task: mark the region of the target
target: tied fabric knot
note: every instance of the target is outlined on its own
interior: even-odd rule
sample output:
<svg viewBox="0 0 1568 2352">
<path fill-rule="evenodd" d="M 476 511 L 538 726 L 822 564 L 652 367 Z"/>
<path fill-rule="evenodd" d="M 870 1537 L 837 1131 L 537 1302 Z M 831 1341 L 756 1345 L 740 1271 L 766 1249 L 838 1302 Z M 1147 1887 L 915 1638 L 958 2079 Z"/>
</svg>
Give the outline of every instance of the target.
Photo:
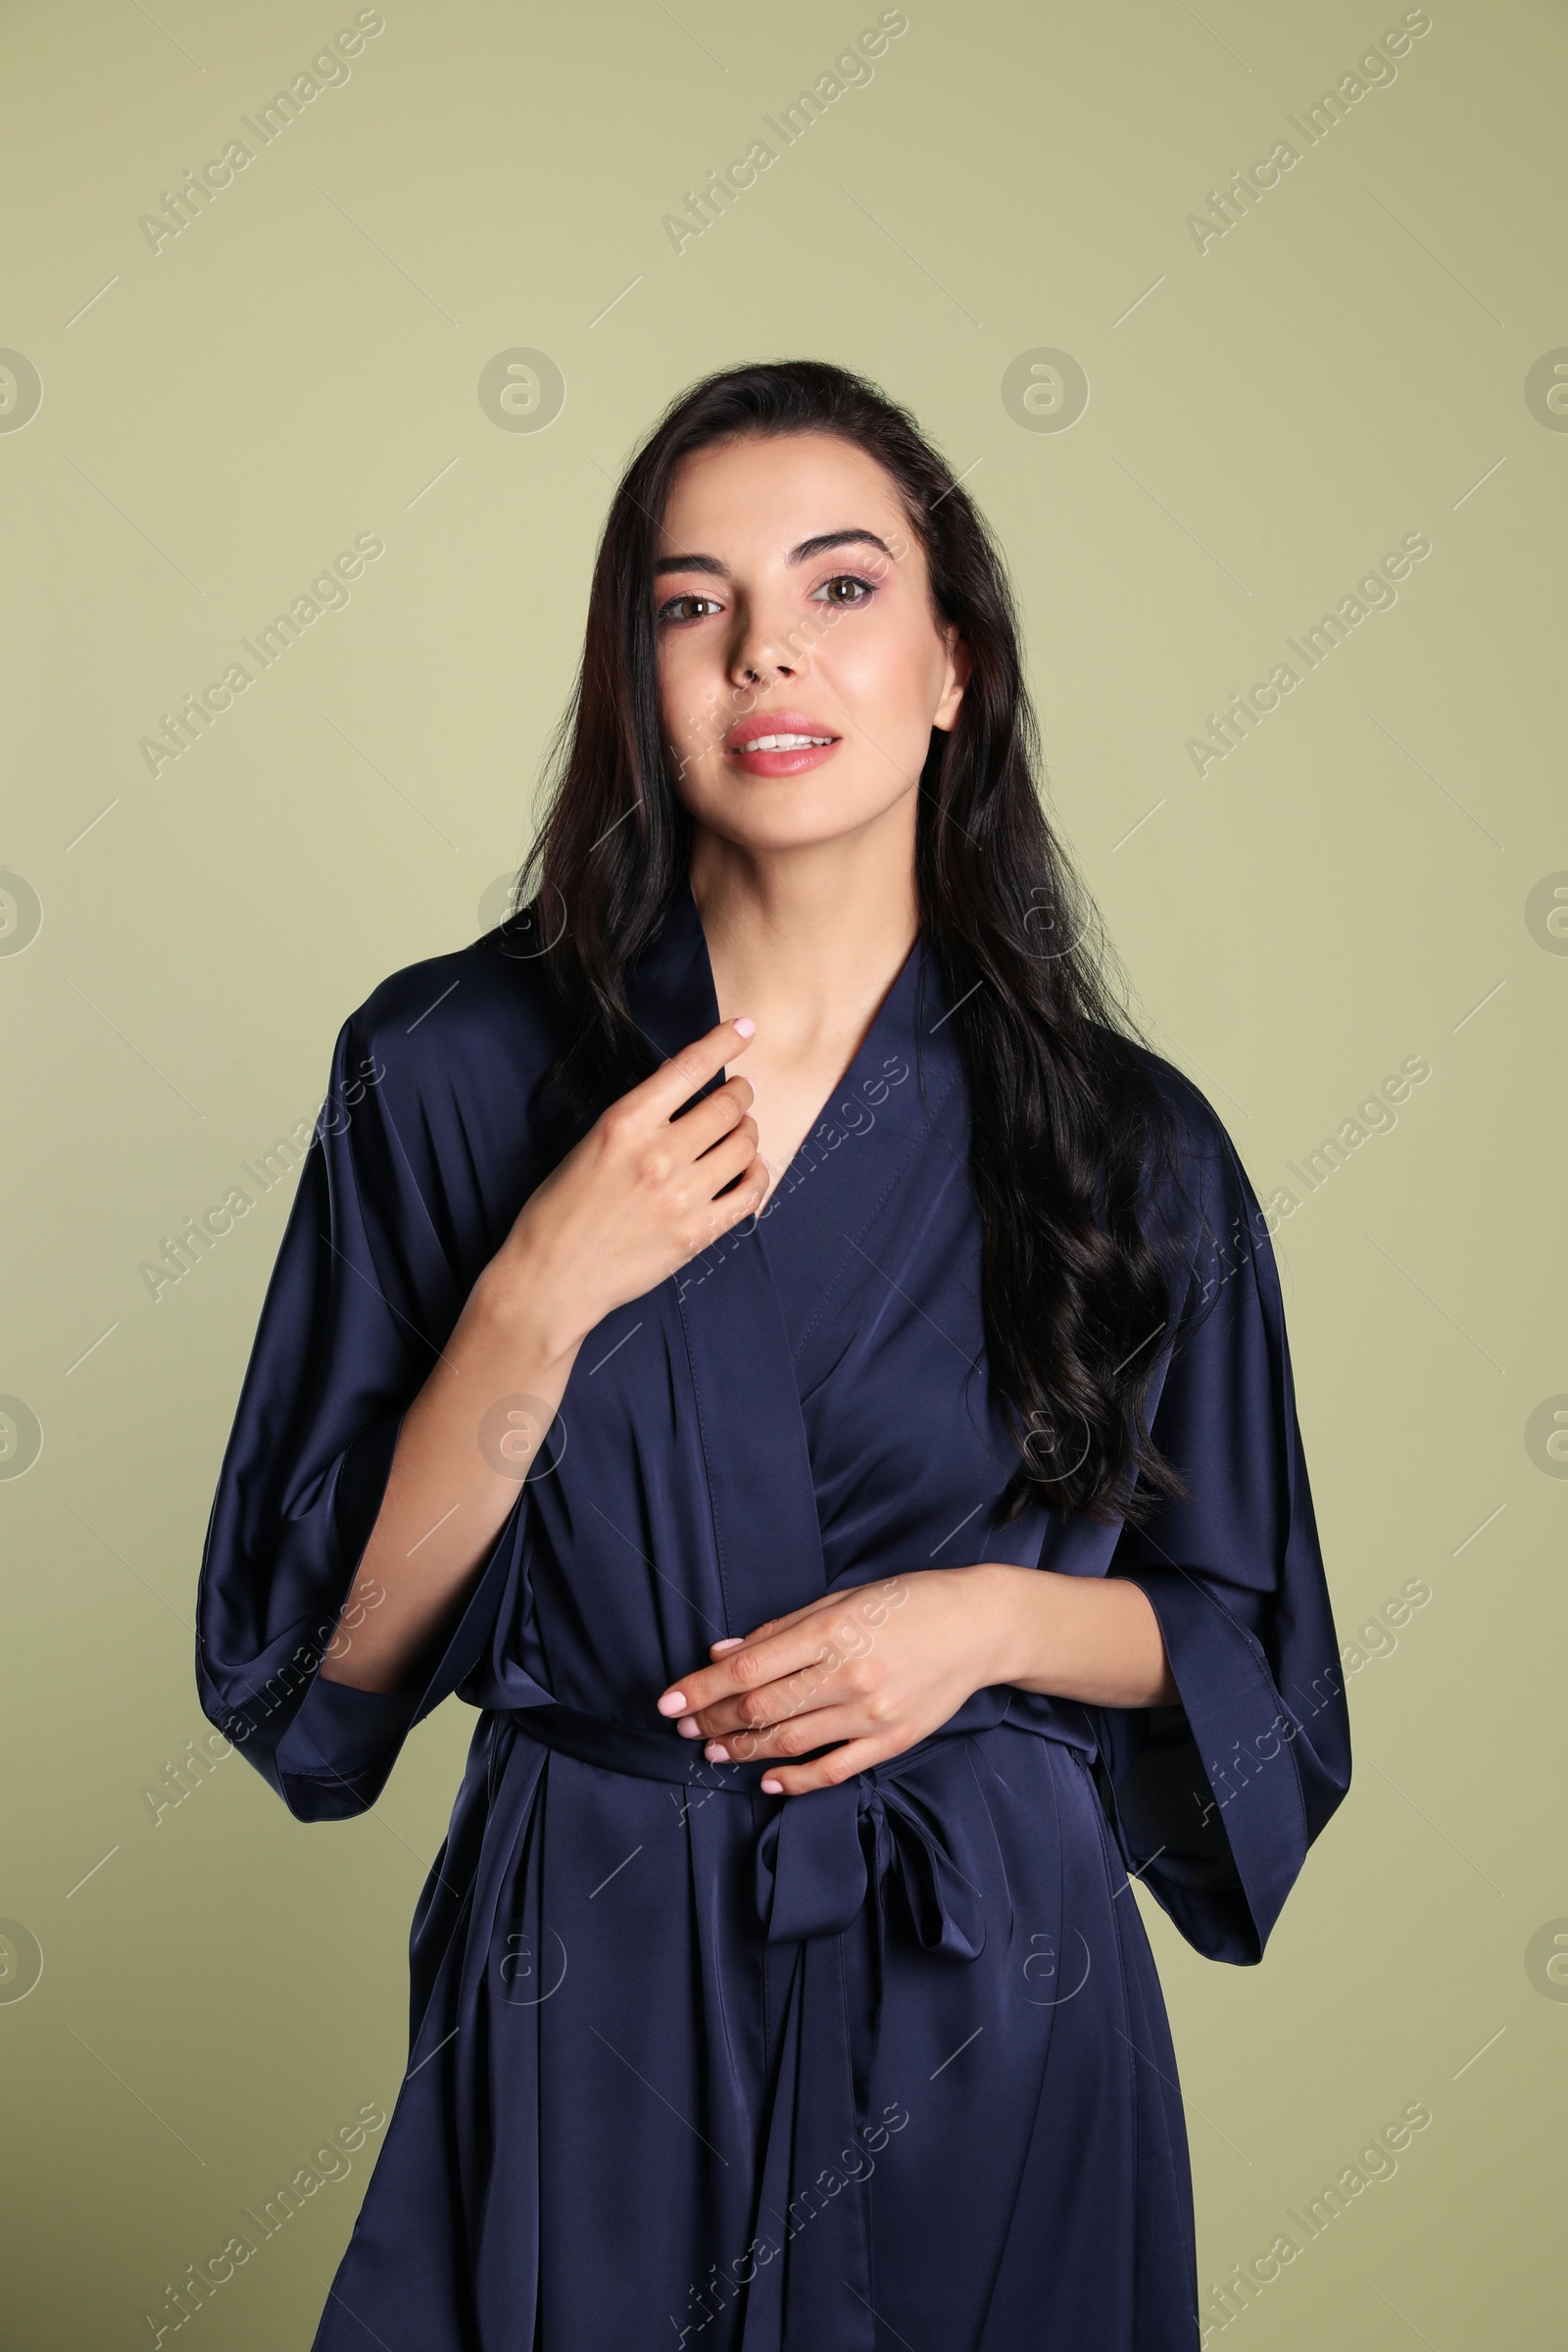
<svg viewBox="0 0 1568 2352">
<path fill-rule="evenodd" d="M 897 1872 L 916 1938 L 922 1947 L 955 1960 L 973 1961 L 985 1947 L 985 1925 L 981 1892 L 960 1867 L 938 1819 L 911 1789 L 862 1774 L 851 1782 L 789 1798 L 780 1804 L 760 1833 L 756 1852 L 756 1887 L 759 1912 L 769 1943 L 795 1942 L 841 1933 L 853 1925 L 874 1884 L 878 1895 L 889 1872 Z"/>
<path fill-rule="evenodd" d="M 888 1917 L 883 1888 L 896 1877 L 913 1936 L 923 1950 L 955 1962 L 973 1962 L 985 1946 L 984 1905 L 976 1871 L 962 1867 L 974 1827 L 967 1808 L 975 1792 L 962 1740 L 951 1736 L 834 1787 L 779 1801 L 757 1838 L 755 1896 L 768 1944 L 796 1946 L 779 2026 L 779 2050 L 757 2206 L 759 2234 L 780 2234 L 779 2254 L 747 2289 L 740 2352 L 875 2352 L 865 2161 L 858 2110 L 843 1939 L 870 1899 L 879 1948 Z"/>
</svg>

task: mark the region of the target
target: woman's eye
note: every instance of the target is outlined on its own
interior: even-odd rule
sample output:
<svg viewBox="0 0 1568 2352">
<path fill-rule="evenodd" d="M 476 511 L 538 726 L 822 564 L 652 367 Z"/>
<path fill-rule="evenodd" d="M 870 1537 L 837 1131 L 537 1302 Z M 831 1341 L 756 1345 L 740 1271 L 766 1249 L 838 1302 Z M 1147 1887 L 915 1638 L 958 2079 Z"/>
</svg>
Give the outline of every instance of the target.
<svg viewBox="0 0 1568 2352">
<path fill-rule="evenodd" d="M 658 617 L 661 623 L 671 621 L 678 623 L 698 618 L 703 615 L 684 608 L 704 606 L 712 611 L 719 610 L 716 600 L 707 598 L 693 592 L 672 598 L 660 608 Z"/>
<path fill-rule="evenodd" d="M 856 605 L 868 600 L 876 593 L 875 584 L 857 575 L 843 574 L 834 576 L 813 593 L 813 601 L 818 598 L 826 602 L 842 605 Z M 854 592 L 846 594 L 833 593 L 841 590 Z"/>
</svg>

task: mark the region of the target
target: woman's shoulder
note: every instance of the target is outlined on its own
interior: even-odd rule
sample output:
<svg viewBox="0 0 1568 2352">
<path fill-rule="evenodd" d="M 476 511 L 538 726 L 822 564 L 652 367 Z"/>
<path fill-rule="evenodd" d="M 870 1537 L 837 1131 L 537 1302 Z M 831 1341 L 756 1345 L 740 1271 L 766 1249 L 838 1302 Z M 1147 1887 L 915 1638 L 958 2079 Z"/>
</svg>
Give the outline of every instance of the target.
<svg viewBox="0 0 1568 2352">
<path fill-rule="evenodd" d="M 1160 1113 L 1150 1174 L 1155 1189 L 1183 1226 L 1196 1219 L 1199 1228 L 1223 1229 L 1241 1219 L 1250 1225 L 1262 1216 L 1238 1148 L 1224 1118 L 1198 1083 L 1171 1061 L 1137 1040 L 1126 1040 L 1133 1067 Z"/>
<path fill-rule="evenodd" d="M 1177 1142 L 1186 1152 L 1209 1155 L 1235 1149 L 1229 1132 L 1217 1109 L 1194 1079 L 1172 1062 L 1139 1040 L 1127 1038 L 1125 1045 L 1136 1072 L 1163 1109 Z"/>
<path fill-rule="evenodd" d="M 466 1079 L 481 1082 L 487 1090 L 515 1079 L 537 1077 L 562 1047 L 570 1025 L 566 1005 L 550 979 L 547 952 L 541 952 L 524 926 L 503 925 L 464 948 L 413 961 L 383 978 L 349 1015 L 342 1031 L 349 1047 L 389 1074 L 399 1094 L 450 1093 Z"/>
</svg>

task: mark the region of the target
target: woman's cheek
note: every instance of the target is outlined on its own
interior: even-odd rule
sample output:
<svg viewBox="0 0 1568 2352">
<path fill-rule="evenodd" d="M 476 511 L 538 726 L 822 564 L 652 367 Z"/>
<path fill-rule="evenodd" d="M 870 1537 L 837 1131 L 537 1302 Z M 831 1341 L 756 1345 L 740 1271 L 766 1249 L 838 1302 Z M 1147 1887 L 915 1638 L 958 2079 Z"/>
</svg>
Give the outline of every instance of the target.
<svg viewBox="0 0 1568 2352">
<path fill-rule="evenodd" d="M 832 662 L 823 663 L 823 681 L 830 691 L 824 699 L 845 711 L 874 760 L 879 783 L 914 783 L 924 764 L 931 735 L 926 714 L 935 705 L 938 693 L 925 663 L 902 636 L 891 641 L 869 626 L 863 642 L 858 646 L 834 645 Z"/>
<path fill-rule="evenodd" d="M 686 674 L 687 664 L 680 660 L 678 648 L 665 641 L 659 654 L 658 676 L 662 723 L 666 743 L 674 750 L 677 767 L 694 763 L 711 739 L 711 731 L 698 723 L 701 705 L 694 700 Z"/>
</svg>

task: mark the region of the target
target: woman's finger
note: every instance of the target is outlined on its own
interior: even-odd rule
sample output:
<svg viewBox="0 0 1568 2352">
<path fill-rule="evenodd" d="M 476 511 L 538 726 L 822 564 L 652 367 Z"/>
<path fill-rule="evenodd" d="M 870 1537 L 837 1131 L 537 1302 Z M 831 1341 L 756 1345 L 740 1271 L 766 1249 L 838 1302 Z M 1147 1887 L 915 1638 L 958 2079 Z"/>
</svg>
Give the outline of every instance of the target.
<svg viewBox="0 0 1568 2352">
<path fill-rule="evenodd" d="M 689 1043 L 620 1100 L 646 1109 L 653 1120 L 669 1119 L 720 1070 L 744 1051 L 755 1031 L 755 1023 L 745 1016 L 718 1023 L 705 1035 Z"/>
<path fill-rule="evenodd" d="M 692 1170 L 694 1179 L 702 1185 L 710 1200 L 716 1200 L 724 1186 L 758 1162 L 758 1133 L 755 1123 L 747 1116 L 696 1158 Z"/>
<path fill-rule="evenodd" d="M 755 1093 L 746 1079 L 737 1075 L 692 1107 L 677 1121 L 663 1123 L 672 1127 L 672 1137 L 662 1137 L 696 1159 L 739 1127 L 750 1114 Z"/>
<path fill-rule="evenodd" d="M 907 1592 L 896 1577 L 879 1583 L 852 1589 L 844 1594 L 823 1596 L 753 1627 L 745 1637 L 725 1637 L 710 1645 L 712 1656 L 744 1647 L 757 1646 L 764 1641 L 811 1617 L 832 1609 L 850 1608 L 869 1626 L 885 1622 L 890 1606 L 898 1606 Z"/>
<path fill-rule="evenodd" d="M 734 1735 L 766 1733 L 822 1708 L 863 1703 L 863 1693 L 846 1690 L 831 1668 L 813 1663 L 740 1696 L 719 1700 L 707 1707 L 685 1714 L 678 1720 L 677 1729 L 687 1740 L 700 1737 L 724 1739 Z"/>
<path fill-rule="evenodd" d="M 831 1704 L 754 1729 L 745 1726 L 707 1740 L 702 1752 L 711 1762 L 769 1762 L 811 1754 L 814 1750 L 855 1738 L 873 1736 L 872 1728 L 860 1712 L 847 1705 Z"/>
<path fill-rule="evenodd" d="M 760 1785 L 764 1792 L 792 1797 L 818 1788 L 838 1786 L 858 1773 L 902 1752 L 900 1746 L 882 1738 L 863 1737 L 851 1740 L 822 1756 L 803 1765 L 770 1767 Z"/>
<path fill-rule="evenodd" d="M 831 1673 L 849 1655 L 858 1655 L 868 1642 L 847 1648 L 833 1640 L 835 1620 L 812 1610 L 805 1620 L 760 1642 L 748 1642 L 663 1691 L 657 1704 L 662 1715 L 695 1716 L 726 1699 L 756 1698 L 764 1701 L 755 1709 L 756 1720 L 768 1720 L 776 1713 L 798 1711 L 800 1694 L 777 1705 L 762 1698 L 768 1687 L 814 1668 L 817 1673 Z M 754 1719 L 743 1709 L 740 1721 Z"/>
<path fill-rule="evenodd" d="M 747 1644 L 756 1644 L 802 1622 L 808 1617 L 819 1614 L 834 1604 L 830 1596 L 824 1596 L 804 1604 L 800 1607 L 763 1622 L 750 1630 L 744 1640 Z"/>
<path fill-rule="evenodd" d="M 907 1594 L 907 1582 L 897 1576 L 852 1588 L 838 1593 L 828 1593 L 759 1625 L 744 1640 L 753 1643 L 803 1621 L 807 1617 L 832 1611 L 849 1615 L 871 1627 L 885 1623 L 890 1609 L 901 1605 Z"/>
<path fill-rule="evenodd" d="M 817 1703 L 804 1703 L 792 1708 L 784 1704 L 762 1721 L 753 1723 L 737 1716 L 732 1705 L 706 1711 L 702 1719 L 684 1718 L 683 1723 L 696 1721 L 697 1731 L 687 1737 L 704 1739 L 707 1749 L 720 1743 L 729 1750 L 729 1760 L 747 1761 L 760 1752 L 801 1754 L 830 1739 L 844 1739 L 873 1729 L 863 1710 L 848 1700 L 818 1696 Z M 832 1729 L 821 1729 L 825 1717 L 834 1719 Z M 728 1719 L 715 1722 L 713 1716 Z"/>
<path fill-rule="evenodd" d="M 760 1210 L 767 1189 L 768 1173 L 764 1162 L 756 1155 L 729 1183 L 731 1189 L 719 1189 L 715 1177 L 715 1193 L 707 1211 L 707 1237 L 702 1247 L 710 1246 Z M 676 1263 L 689 1262 L 689 1256 L 698 1254 L 695 1249 Z"/>
</svg>

